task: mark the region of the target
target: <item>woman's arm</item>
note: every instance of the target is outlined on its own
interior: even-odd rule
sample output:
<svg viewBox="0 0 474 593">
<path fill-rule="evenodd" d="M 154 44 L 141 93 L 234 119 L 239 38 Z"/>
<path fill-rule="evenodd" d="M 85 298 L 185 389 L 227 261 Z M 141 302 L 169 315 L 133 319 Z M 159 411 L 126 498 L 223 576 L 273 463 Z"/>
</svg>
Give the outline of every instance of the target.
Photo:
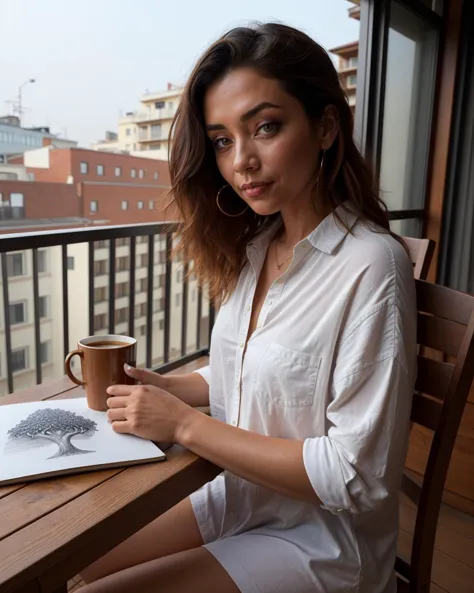
<svg viewBox="0 0 474 593">
<path fill-rule="evenodd" d="M 308 477 L 303 460 L 303 441 L 289 440 L 264 436 L 234 427 L 207 416 L 195 410 L 189 410 L 183 419 L 176 435 L 176 441 L 197 454 L 225 469 L 247 480 L 289 497 L 316 504 L 321 502 L 317 496 Z"/>
</svg>

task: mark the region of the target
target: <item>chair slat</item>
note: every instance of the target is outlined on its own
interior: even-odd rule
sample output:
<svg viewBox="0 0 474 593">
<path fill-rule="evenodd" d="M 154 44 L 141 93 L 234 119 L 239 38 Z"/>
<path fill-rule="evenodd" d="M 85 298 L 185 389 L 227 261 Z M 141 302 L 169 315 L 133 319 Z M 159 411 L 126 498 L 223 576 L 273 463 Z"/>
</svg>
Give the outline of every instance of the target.
<svg viewBox="0 0 474 593">
<path fill-rule="evenodd" d="M 438 401 L 428 398 L 418 393 L 414 393 L 411 412 L 411 420 L 416 423 L 435 431 L 438 425 L 440 414 L 441 414 L 442 406 Z"/>
<path fill-rule="evenodd" d="M 452 356 L 457 356 L 465 331 L 465 327 L 459 323 L 431 315 L 426 315 L 420 312 L 418 316 L 417 339 L 418 343 L 424 345 Z"/>
<path fill-rule="evenodd" d="M 415 388 L 417 392 L 428 394 L 443 401 L 447 392 L 454 368 L 454 364 L 434 360 L 422 356 L 418 356 L 418 371 Z"/>
<path fill-rule="evenodd" d="M 414 479 L 409 476 L 404 472 L 402 475 L 401 485 L 401 489 L 404 494 L 417 506 L 421 495 L 421 487 Z"/>
<path fill-rule="evenodd" d="M 397 556 L 395 562 L 395 571 L 400 575 L 408 580 L 410 579 L 410 576 L 411 568 L 409 563 L 401 557 Z"/>
<path fill-rule="evenodd" d="M 397 593 L 409 593 L 409 583 L 405 581 L 399 577 L 397 577 Z"/>
<path fill-rule="evenodd" d="M 453 290 L 449 288 L 439 285 L 417 280 L 416 285 L 418 311 L 432 314 L 436 316 L 462 324 L 467 325 L 474 309 L 472 295 Z"/>
</svg>

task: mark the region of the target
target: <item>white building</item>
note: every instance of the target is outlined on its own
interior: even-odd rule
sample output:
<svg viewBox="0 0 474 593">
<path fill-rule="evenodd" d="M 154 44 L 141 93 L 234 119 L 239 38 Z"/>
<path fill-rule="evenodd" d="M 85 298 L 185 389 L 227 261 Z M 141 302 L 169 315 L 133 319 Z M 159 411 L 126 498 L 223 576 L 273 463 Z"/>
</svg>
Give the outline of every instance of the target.
<svg viewBox="0 0 474 593">
<path fill-rule="evenodd" d="M 138 156 L 167 160 L 168 158 L 169 138 L 172 120 L 176 112 L 183 89 L 169 84 L 166 91 L 144 94 L 140 100 L 140 106 L 137 111 L 128 113 L 118 121 L 117 137 L 113 139 L 106 139 L 92 145 L 92 149 L 119 152 L 126 152 Z"/>
</svg>

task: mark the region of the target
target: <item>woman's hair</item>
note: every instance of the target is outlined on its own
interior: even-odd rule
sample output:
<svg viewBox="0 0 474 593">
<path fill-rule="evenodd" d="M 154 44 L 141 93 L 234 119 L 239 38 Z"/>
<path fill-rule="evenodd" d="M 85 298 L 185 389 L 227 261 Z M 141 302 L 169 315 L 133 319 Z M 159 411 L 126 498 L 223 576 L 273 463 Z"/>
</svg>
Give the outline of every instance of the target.
<svg viewBox="0 0 474 593">
<path fill-rule="evenodd" d="M 318 122 L 327 106 L 335 106 L 338 115 L 339 129 L 333 145 L 326 151 L 320 183 L 320 195 L 325 195 L 333 209 L 350 199 L 353 207 L 362 220 L 379 226 L 402 242 L 400 238 L 390 232 L 387 208 L 379 197 L 368 167 L 353 141 L 353 115 L 333 63 L 324 49 L 304 33 L 284 25 L 270 23 L 247 27 L 234 28 L 210 46 L 195 66 L 185 87 L 172 127 L 173 142 L 170 157 L 171 197 L 184 222 L 178 234 L 180 241 L 178 248 L 183 254 L 186 262 L 194 261 L 194 271 L 200 283 L 208 283 L 210 299 L 224 301 L 234 289 L 246 257 L 246 244 L 280 217 L 280 213 L 264 216 L 259 215 L 249 208 L 238 218 L 227 217 L 218 208 L 216 201 L 217 191 L 226 184 L 217 167 L 214 148 L 206 133 L 203 109 L 205 94 L 211 85 L 225 77 L 231 70 L 241 67 L 252 67 L 267 78 L 278 80 L 285 91 L 300 101 L 309 119 Z M 234 192 L 237 213 L 246 205 Z M 229 188 L 226 192 L 226 199 L 233 194 Z M 339 223 L 346 226 L 339 216 Z"/>
</svg>

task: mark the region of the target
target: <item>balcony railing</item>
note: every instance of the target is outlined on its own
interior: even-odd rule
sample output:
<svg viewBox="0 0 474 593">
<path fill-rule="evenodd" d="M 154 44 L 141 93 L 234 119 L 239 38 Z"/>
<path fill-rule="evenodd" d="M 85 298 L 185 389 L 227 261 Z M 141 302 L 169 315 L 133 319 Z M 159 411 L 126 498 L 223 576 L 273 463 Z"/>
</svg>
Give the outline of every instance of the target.
<svg viewBox="0 0 474 593">
<path fill-rule="evenodd" d="M 154 109 L 147 111 L 143 111 L 135 113 L 135 121 L 138 122 L 151 121 L 155 121 L 165 119 L 173 119 L 175 112 L 175 108 L 163 108 L 161 109 Z"/>
<path fill-rule="evenodd" d="M 23 219 L 25 216 L 25 211 L 24 207 L 6 206 L 0 204 L 0 221 L 4 221 L 17 220 Z"/>
<path fill-rule="evenodd" d="M 17 377 L 28 372 L 35 374 L 34 382 L 42 384 L 47 348 L 42 341 L 45 336 L 56 351 L 57 375 L 63 375 L 62 362 L 66 354 L 76 347 L 77 338 L 98 333 L 120 333 L 136 337 L 139 342 L 139 364 L 163 372 L 169 371 L 208 353 L 214 313 L 205 288 L 199 287 L 193 277 L 188 277 L 188 267 L 170 257 L 178 223 L 131 225 L 0 235 L 1 280 L 3 297 L 3 324 L 0 318 L 0 385 L 6 381 L 9 393 L 18 390 Z M 21 339 L 30 341 L 25 347 L 34 347 L 35 365 L 27 365 L 28 355 L 20 352 Z M 49 287 L 50 319 L 45 321 L 40 302 Z M 12 304 L 26 303 L 14 309 L 21 317 L 12 319 Z M 32 302 L 32 314 L 28 323 L 28 300 Z M 191 313 L 196 325 L 188 327 Z M 192 303 L 188 296 L 192 284 Z M 142 325 L 135 324 L 139 316 Z"/>
</svg>

